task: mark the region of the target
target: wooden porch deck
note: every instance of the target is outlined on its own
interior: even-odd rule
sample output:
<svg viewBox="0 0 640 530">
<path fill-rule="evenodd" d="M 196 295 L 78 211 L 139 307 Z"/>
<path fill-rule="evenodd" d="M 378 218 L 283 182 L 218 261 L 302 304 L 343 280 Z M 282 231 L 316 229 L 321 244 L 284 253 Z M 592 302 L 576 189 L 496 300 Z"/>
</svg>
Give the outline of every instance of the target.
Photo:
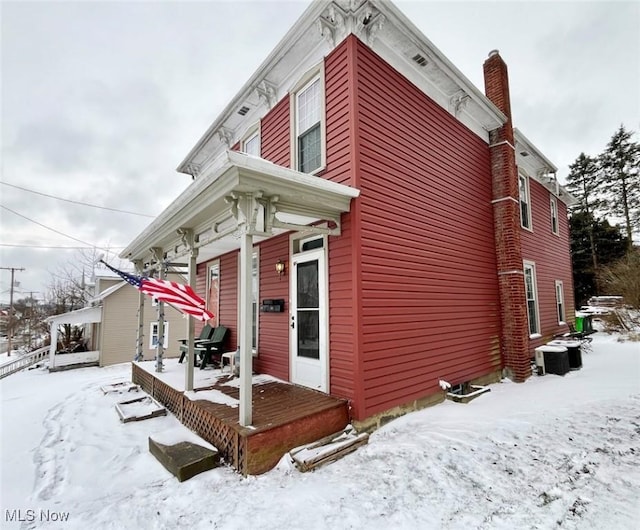
<svg viewBox="0 0 640 530">
<path fill-rule="evenodd" d="M 194 382 L 195 391 L 185 393 L 174 370 L 184 373 L 183 365 L 164 366 L 175 373 L 153 373 L 153 362 L 134 363 L 132 365 L 132 381 L 164 405 L 186 426 L 217 448 L 224 459 L 243 475 L 263 473 L 273 468 L 285 453 L 294 447 L 308 443 L 343 429 L 349 422 L 348 402 L 322 393 L 264 376 L 254 376 L 253 395 L 253 426 L 244 428 L 238 424 L 239 409 L 237 404 L 239 399 L 238 380 L 231 376 L 208 370 L 204 371 L 208 380 Z"/>
</svg>

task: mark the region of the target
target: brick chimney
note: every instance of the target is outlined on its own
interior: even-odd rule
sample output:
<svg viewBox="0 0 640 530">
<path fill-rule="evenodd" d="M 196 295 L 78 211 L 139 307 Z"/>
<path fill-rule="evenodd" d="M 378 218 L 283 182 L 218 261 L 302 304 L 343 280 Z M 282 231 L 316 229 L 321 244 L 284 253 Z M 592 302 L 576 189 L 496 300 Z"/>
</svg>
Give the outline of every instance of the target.
<svg viewBox="0 0 640 530">
<path fill-rule="evenodd" d="M 506 115 L 507 121 L 503 126 L 490 132 L 490 147 L 492 171 L 492 185 L 494 228 L 501 309 L 502 334 L 501 341 L 502 360 L 506 376 L 517 382 L 522 382 L 531 375 L 529 347 L 529 334 L 521 242 L 521 231 L 519 197 L 519 181 L 517 169 L 510 100 L 507 66 L 500 56 L 498 50 L 493 50 L 483 65 L 486 96 Z"/>
</svg>

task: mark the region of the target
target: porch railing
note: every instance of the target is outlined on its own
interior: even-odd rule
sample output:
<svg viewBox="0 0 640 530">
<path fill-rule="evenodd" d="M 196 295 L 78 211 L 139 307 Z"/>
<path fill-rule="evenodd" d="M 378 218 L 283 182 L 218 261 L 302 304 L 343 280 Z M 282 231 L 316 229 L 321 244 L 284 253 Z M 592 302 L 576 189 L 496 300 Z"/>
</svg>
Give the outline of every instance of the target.
<svg viewBox="0 0 640 530">
<path fill-rule="evenodd" d="M 47 346 L 26 354 L 25 355 L 21 355 L 15 360 L 0 366 L 0 379 L 19 371 L 40 361 L 49 356 L 49 347 Z"/>
</svg>

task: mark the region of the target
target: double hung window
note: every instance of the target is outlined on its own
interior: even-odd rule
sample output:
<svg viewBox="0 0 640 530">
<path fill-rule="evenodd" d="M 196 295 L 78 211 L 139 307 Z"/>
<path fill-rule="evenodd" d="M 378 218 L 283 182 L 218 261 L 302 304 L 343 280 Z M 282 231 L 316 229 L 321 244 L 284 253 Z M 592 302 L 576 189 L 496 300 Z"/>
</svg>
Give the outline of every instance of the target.
<svg viewBox="0 0 640 530">
<path fill-rule="evenodd" d="M 532 229 L 531 214 L 531 205 L 529 183 L 529 178 L 521 173 L 519 176 L 519 194 L 521 227 L 531 230 Z"/>
<path fill-rule="evenodd" d="M 150 331 L 149 335 L 150 339 L 149 348 L 154 350 L 157 346 L 158 342 L 158 322 L 150 322 Z M 163 331 L 164 329 L 163 338 L 163 347 L 167 349 L 169 342 L 169 322 L 164 321 Z"/>
<path fill-rule="evenodd" d="M 552 195 L 550 199 L 551 228 L 553 233 L 557 235 L 559 234 L 558 221 L 558 210 L 557 201 L 556 197 Z"/>
<path fill-rule="evenodd" d="M 556 280 L 555 283 L 556 296 L 557 314 L 559 324 L 565 324 L 565 308 L 564 303 L 563 282 L 559 280 Z"/>
<path fill-rule="evenodd" d="M 538 312 L 537 291 L 535 266 L 536 265 L 530 262 L 524 262 L 525 291 L 527 307 L 529 328 L 530 335 L 540 334 L 540 329 Z"/>
<path fill-rule="evenodd" d="M 313 173 L 320 169 L 324 166 L 324 105 L 323 101 L 324 93 L 321 74 L 317 74 L 297 90 L 293 96 L 294 113 L 293 126 L 294 130 L 292 147 L 294 151 L 295 168 L 299 171 L 306 173 Z"/>
</svg>

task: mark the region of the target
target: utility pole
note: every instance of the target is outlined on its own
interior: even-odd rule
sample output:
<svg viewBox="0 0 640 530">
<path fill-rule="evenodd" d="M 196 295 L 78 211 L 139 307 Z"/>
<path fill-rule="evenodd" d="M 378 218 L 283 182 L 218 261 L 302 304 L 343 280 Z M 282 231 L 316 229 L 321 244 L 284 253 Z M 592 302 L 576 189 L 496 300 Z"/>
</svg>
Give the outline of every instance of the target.
<svg viewBox="0 0 640 530">
<path fill-rule="evenodd" d="M 40 294 L 40 292 L 31 291 L 29 301 L 29 307 L 28 330 L 28 347 L 30 352 L 33 344 L 33 322 L 34 294 L 36 293 Z"/>
<path fill-rule="evenodd" d="M 13 306 L 14 284 L 14 277 L 15 271 L 24 271 L 24 268 L 4 267 L 0 267 L 0 269 L 5 270 L 11 270 L 10 299 L 10 306 L 8 324 L 8 345 L 7 356 L 11 356 L 12 345 L 13 327 L 12 323 L 13 319 Z"/>
</svg>

